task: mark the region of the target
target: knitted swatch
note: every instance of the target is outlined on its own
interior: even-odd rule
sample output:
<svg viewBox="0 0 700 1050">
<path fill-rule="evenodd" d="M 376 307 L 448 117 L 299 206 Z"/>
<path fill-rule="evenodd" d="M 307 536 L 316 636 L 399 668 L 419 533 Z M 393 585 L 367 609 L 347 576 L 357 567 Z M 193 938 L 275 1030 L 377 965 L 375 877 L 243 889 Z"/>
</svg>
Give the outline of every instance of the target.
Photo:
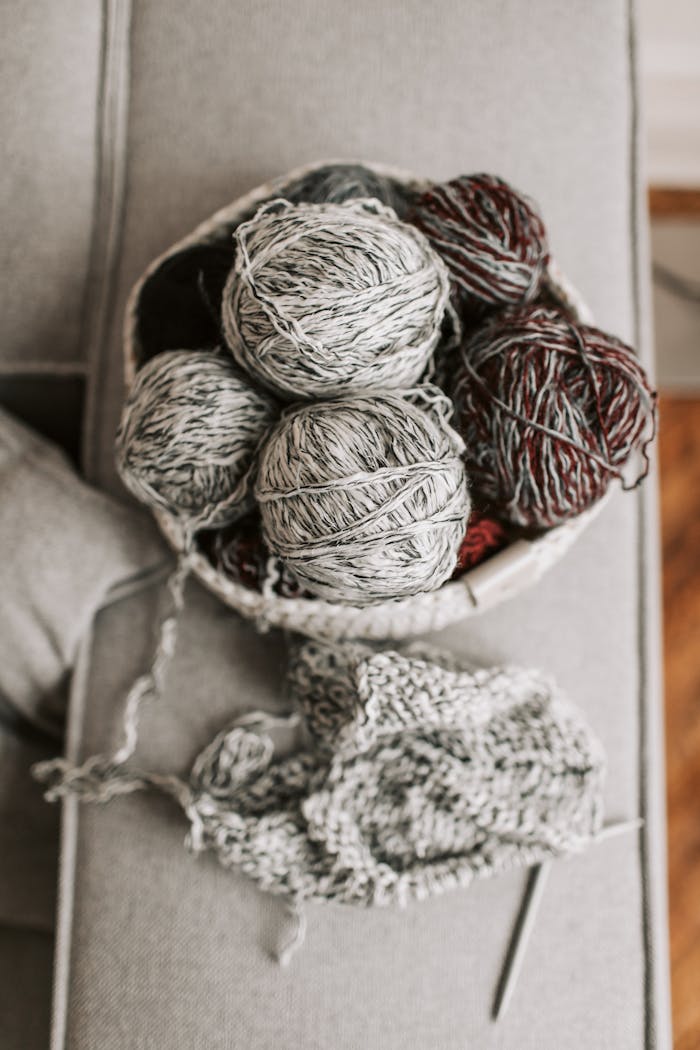
<svg viewBox="0 0 700 1050">
<path fill-rule="evenodd" d="M 274 761 L 272 740 L 253 715 L 222 732 L 196 761 L 190 783 L 193 846 L 214 849 L 223 865 L 238 868 L 266 890 L 296 900 L 333 900 L 349 904 L 386 905 L 426 897 L 508 869 L 583 848 L 601 829 L 603 764 L 602 749 L 578 713 L 557 696 L 554 685 L 536 671 L 499 668 L 467 671 L 448 659 L 375 651 L 358 644 L 329 646 L 310 641 L 297 652 L 289 673 L 289 691 L 302 714 L 312 744 L 309 749 Z"/>
<path fill-rule="evenodd" d="M 285 963 L 304 937 L 304 918 L 299 906 L 307 899 L 368 906 L 403 905 L 515 867 L 578 851 L 598 836 L 602 823 L 603 752 L 579 713 L 558 695 L 553 683 L 536 671 L 510 668 L 468 670 L 449 655 L 428 651 L 377 651 L 357 643 L 331 645 L 308 641 L 294 653 L 288 674 L 288 692 L 301 717 L 307 747 L 276 760 L 271 726 L 299 724 L 298 714 L 283 720 L 258 711 L 241 716 L 196 758 L 188 783 L 175 776 L 135 771 L 123 765 L 133 746 L 109 758 L 97 755 L 78 767 L 60 759 L 34 767 L 35 776 L 46 784 L 49 801 L 70 794 L 100 803 L 150 786 L 174 798 L 190 820 L 189 844 L 194 851 L 213 849 L 223 866 L 239 869 L 265 891 L 285 897 L 296 919 L 296 933 L 278 957 Z"/>
</svg>

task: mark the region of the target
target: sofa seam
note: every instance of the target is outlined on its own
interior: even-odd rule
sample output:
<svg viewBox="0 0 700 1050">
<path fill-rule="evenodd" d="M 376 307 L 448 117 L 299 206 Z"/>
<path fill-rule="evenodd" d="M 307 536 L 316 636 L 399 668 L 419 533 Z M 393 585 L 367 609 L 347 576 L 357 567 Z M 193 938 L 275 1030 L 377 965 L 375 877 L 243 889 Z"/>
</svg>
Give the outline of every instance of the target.
<svg viewBox="0 0 700 1050">
<path fill-rule="evenodd" d="M 127 190 L 127 144 L 130 92 L 130 49 L 132 0 L 102 0 L 102 34 L 96 132 L 96 168 L 89 270 L 83 307 L 81 330 L 81 355 L 86 362 L 88 379 L 83 417 L 83 439 L 82 462 L 85 475 L 92 480 L 98 475 L 101 440 L 97 423 L 108 358 L 108 337 L 116 299 L 115 279 L 121 254 Z"/>
<path fill-rule="evenodd" d="M 76 885 L 75 881 L 79 825 L 79 803 L 77 798 L 69 796 L 62 801 L 57 919 L 55 943 L 50 1050 L 65 1050 L 69 1001 L 69 991 L 73 944 L 73 923 Z M 69 701 L 65 751 L 68 759 L 75 762 L 79 756 L 79 745 L 83 727 L 88 676 L 90 670 L 94 619 L 81 642 L 71 685 Z"/>
</svg>

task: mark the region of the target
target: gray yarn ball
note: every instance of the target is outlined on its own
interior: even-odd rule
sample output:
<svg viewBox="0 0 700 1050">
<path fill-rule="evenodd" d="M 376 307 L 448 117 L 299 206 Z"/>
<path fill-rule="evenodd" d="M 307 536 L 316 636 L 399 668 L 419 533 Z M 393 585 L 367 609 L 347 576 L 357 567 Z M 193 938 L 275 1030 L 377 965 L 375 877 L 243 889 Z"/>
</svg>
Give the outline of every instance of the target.
<svg viewBox="0 0 700 1050">
<path fill-rule="evenodd" d="M 425 371 L 439 338 L 449 294 L 449 280 L 445 266 L 420 231 L 401 222 L 390 208 L 373 199 L 338 203 L 292 205 L 285 201 L 269 202 L 235 231 L 236 263 L 223 292 L 222 321 L 226 341 L 239 364 L 265 386 L 288 400 L 327 397 L 366 388 L 396 388 L 413 385 Z"/>
<path fill-rule="evenodd" d="M 125 484 L 138 499 L 153 508 L 161 508 L 179 517 L 190 529 L 221 526 L 236 519 L 252 506 L 250 471 L 258 445 L 279 413 L 271 397 L 253 388 L 227 355 L 205 351 L 177 351 L 159 354 L 139 370 L 125 403 L 116 441 L 117 468 Z"/>
<path fill-rule="evenodd" d="M 340 162 L 317 167 L 285 187 L 284 192 L 285 199 L 293 203 L 339 203 L 358 198 L 373 198 L 391 207 L 401 218 L 414 194 L 405 185 L 393 178 L 380 174 L 361 164 Z"/>
<path fill-rule="evenodd" d="M 446 400 L 436 392 L 425 395 L 436 403 L 424 409 L 392 392 L 372 393 L 299 407 L 286 413 L 269 436 L 261 452 L 255 495 L 258 500 L 266 543 L 311 593 L 334 602 L 362 605 L 437 589 L 453 572 L 469 514 L 470 504 L 462 458 L 463 442 L 446 422 Z"/>
</svg>

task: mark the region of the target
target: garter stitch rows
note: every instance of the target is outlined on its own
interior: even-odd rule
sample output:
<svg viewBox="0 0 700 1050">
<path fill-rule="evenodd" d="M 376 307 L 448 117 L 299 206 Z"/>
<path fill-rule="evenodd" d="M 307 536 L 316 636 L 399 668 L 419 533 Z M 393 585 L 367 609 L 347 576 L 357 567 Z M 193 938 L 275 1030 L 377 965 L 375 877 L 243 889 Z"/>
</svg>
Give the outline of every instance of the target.
<svg viewBox="0 0 700 1050">
<path fill-rule="evenodd" d="M 444 265 L 419 231 L 399 221 L 394 212 L 373 199 L 335 204 L 298 204 L 278 200 L 264 205 L 254 218 L 235 230 L 236 262 L 224 289 L 222 309 L 223 332 L 237 362 L 261 383 L 288 400 L 323 397 L 359 389 L 409 386 L 423 375 L 438 341 L 449 295 L 449 281 Z"/>
<path fill-rule="evenodd" d="M 470 509 L 466 478 L 461 458 L 462 442 L 446 421 L 448 399 L 425 387 L 426 410 L 396 393 L 371 393 L 299 407 L 286 413 L 270 435 L 262 451 L 255 490 L 267 546 L 311 593 L 329 600 L 360 605 L 436 589 L 453 573 Z"/>
<path fill-rule="evenodd" d="M 536 296 L 548 262 L 548 249 L 544 225 L 533 203 L 500 178 L 486 173 L 456 178 L 444 184 L 434 185 L 421 196 L 409 212 L 408 219 L 423 231 L 447 265 L 458 298 L 463 306 L 480 308 L 527 301 Z"/>
<path fill-rule="evenodd" d="M 227 356 L 211 352 L 176 351 L 157 355 L 139 371 L 125 402 L 116 442 L 117 468 L 127 487 L 141 502 L 179 516 L 188 529 L 223 525 L 244 513 L 251 504 L 249 474 L 258 444 L 279 413 L 271 397 L 254 389 Z"/>
<path fill-rule="evenodd" d="M 267 891 L 293 898 L 367 905 L 403 904 L 467 884 L 474 879 L 581 849 L 599 832 L 602 818 L 603 757 L 600 746 L 576 711 L 558 697 L 551 683 L 535 671 L 511 669 L 464 670 L 447 657 L 443 666 L 425 657 L 373 651 L 361 645 L 331 646 L 309 643 L 300 649 L 289 672 L 289 692 L 301 710 L 314 746 L 275 762 L 272 741 L 253 715 L 218 736 L 196 761 L 191 780 L 194 842 L 201 848 L 214 849 L 223 865 L 240 869 Z"/>
<path fill-rule="evenodd" d="M 548 528 L 580 513 L 601 497 L 614 477 L 636 485 L 646 474 L 647 464 L 640 468 L 632 462 L 635 452 L 646 461 L 645 450 L 654 433 L 655 399 L 646 376 L 633 351 L 621 341 L 593 327 L 575 324 L 558 312 L 538 306 L 507 309 L 481 328 L 460 349 L 451 393 L 456 407 L 456 424 L 466 442 L 465 458 L 473 490 L 505 519 L 520 525 Z M 625 476 L 627 463 L 636 470 L 631 480 Z"/>
</svg>

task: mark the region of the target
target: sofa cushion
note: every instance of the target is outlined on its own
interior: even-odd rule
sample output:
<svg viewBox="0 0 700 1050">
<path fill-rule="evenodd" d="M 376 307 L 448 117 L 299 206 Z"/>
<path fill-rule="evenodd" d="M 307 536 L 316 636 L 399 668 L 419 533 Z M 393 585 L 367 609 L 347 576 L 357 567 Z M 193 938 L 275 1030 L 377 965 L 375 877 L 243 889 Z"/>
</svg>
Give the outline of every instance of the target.
<svg viewBox="0 0 700 1050">
<path fill-rule="evenodd" d="M 83 482 L 60 451 L 0 408 L 0 540 L 3 598 L 0 604 L 0 696 L 22 717 L 43 731 L 60 732 L 62 724 L 61 691 L 76 656 L 78 644 L 113 585 L 151 570 L 165 561 L 164 546 L 143 514 L 127 509 Z"/>
</svg>

